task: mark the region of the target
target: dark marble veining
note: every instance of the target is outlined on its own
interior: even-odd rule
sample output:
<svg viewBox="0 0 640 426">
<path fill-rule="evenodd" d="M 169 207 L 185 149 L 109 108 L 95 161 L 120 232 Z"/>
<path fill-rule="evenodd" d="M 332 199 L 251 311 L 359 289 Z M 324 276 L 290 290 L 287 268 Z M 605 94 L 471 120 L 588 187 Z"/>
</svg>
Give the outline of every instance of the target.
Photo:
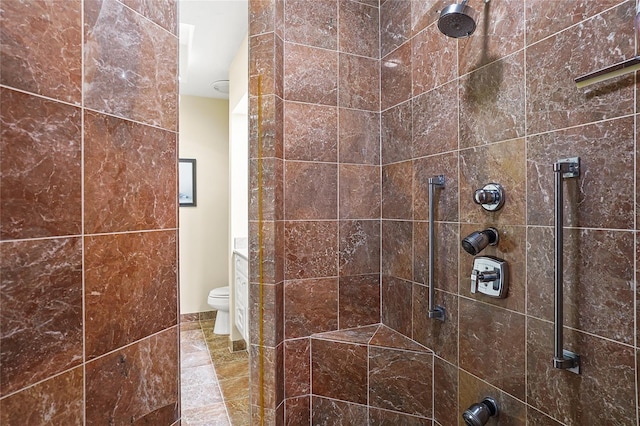
<svg viewBox="0 0 640 426">
<path fill-rule="evenodd" d="M 315 222 L 311 221 L 299 222 L 285 222 L 285 265 L 285 279 L 295 279 L 336 276 L 338 271 L 338 226 L 336 221 Z"/>
<path fill-rule="evenodd" d="M 67 238 L 0 243 L 1 252 L 0 261 L 0 347 L 0 395 L 4 396 L 80 364 L 83 360 L 82 289 L 82 243 L 80 238 Z"/>
<path fill-rule="evenodd" d="M 86 366 L 86 399 L 92 403 L 86 405 L 86 424 L 122 424 L 129 423 L 150 424 L 171 424 L 179 418 L 178 379 L 178 327 L 173 327 L 160 333 L 142 340 L 130 346 L 90 362 Z"/>
<path fill-rule="evenodd" d="M 94 358 L 149 335 L 175 325 L 177 320 L 177 252 L 177 236 L 175 231 L 107 235 L 90 237 L 85 238 L 85 313 L 86 353 L 88 358 Z M 127 322 L 120 319 L 127 318 Z"/>
<path fill-rule="evenodd" d="M 81 112 L 78 108 L 2 88 L 0 92 L 0 179 L 0 240 L 69 235 L 79 235 L 81 230 Z"/>
<path fill-rule="evenodd" d="M 312 420 L 311 424 L 319 426 L 349 425 L 358 426 L 367 426 L 367 406 L 355 404 L 319 397 L 314 395 L 312 398 Z"/>
<path fill-rule="evenodd" d="M 292 280 L 285 282 L 284 295 L 284 316 L 285 338 L 289 339 L 308 336 L 314 333 L 319 333 L 338 329 L 338 278 L 326 278 L 324 279 L 300 280 L 301 281 Z"/>
<path fill-rule="evenodd" d="M 284 151 L 284 102 L 280 97 L 272 94 L 260 96 L 261 116 L 261 125 L 258 127 L 258 99 L 252 96 L 249 101 L 249 134 L 252 139 L 258 139 L 258 130 L 261 129 L 261 158 L 266 159 L 272 157 L 282 159 Z M 256 142 L 249 147 L 249 155 L 250 159 L 258 159 L 258 146 Z"/>
<path fill-rule="evenodd" d="M 339 231 L 340 237 L 339 268 L 340 276 L 348 276 L 378 273 L 380 269 L 380 221 L 372 220 L 359 221 L 344 220 L 340 222 Z"/>
<path fill-rule="evenodd" d="M 382 274 L 406 280 L 411 280 L 413 275 L 412 251 L 413 231 L 412 221 L 397 221 L 385 220 L 382 224 Z"/>
<path fill-rule="evenodd" d="M 382 217 L 386 219 L 399 219 L 410 220 L 413 216 L 413 182 L 412 178 L 413 172 L 411 160 L 403 162 L 392 164 L 382 167 Z"/>
<path fill-rule="evenodd" d="M 455 364 L 451 364 L 437 357 L 434 357 L 433 376 L 434 374 L 434 405 L 433 410 L 434 414 L 434 418 L 440 425 L 456 425 L 460 417 L 458 401 L 458 369 Z"/>
<path fill-rule="evenodd" d="M 260 93 L 261 96 L 276 95 L 282 98 L 283 92 L 283 62 L 284 48 L 283 41 L 272 33 L 266 33 L 249 38 L 249 47 L 251 59 L 249 67 L 249 86 L 254 96 Z"/>
<path fill-rule="evenodd" d="M 336 331 L 323 333 L 314 335 L 313 338 L 320 339 L 343 342 L 348 342 L 358 344 L 368 344 L 380 327 L 380 323 L 371 325 Z"/>
<path fill-rule="evenodd" d="M 311 339 L 312 381 L 312 394 L 360 404 L 367 404 L 367 346 L 348 343 L 333 342 L 317 339 Z"/>
<path fill-rule="evenodd" d="M 284 171 L 286 178 L 284 184 L 284 206 L 287 219 L 294 220 L 338 219 L 338 187 L 337 183 L 338 177 L 338 168 L 336 164 L 286 161 Z"/>
<path fill-rule="evenodd" d="M 286 419 L 284 424 L 287 426 L 295 426 L 311 424 L 311 396 L 307 395 L 301 397 L 286 399 L 285 404 Z"/>
<path fill-rule="evenodd" d="M 290 398 L 310 393 L 310 365 L 311 343 L 309 338 L 302 338 L 304 339 L 288 340 L 284 341 L 284 360 L 285 364 L 284 369 L 285 373 L 284 378 L 284 384 L 285 398 Z"/>
<path fill-rule="evenodd" d="M 382 323 L 405 335 L 411 337 L 412 325 L 412 283 L 396 278 L 382 275 Z"/>
<path fill-rule="evenodd" d="M 347 276 L 340 277 L 339 284 L 339 328 L 345 328 L 356 327 L 380 322 L 380 278 L 378 274 L 369 275 Z"/>
<path fill-rule="evenodd" d="M 262 319 L 264 323 L 272 325 L 269 327 L 264 327 L 262 338 L 265 345 L 270 347 L 274 347 L 280 344 L 284 338 L 284 284 L 280 282 L 274 285 L 268 284 L 262 284 Z M 259 323 L 260 284 L 251 283 L 250 286 L 250 293 L 249 298 L 250 305 L 249 320 L 250 324 L 254 324 Z M 260 327 L 250 327 L 249 334 L 251 344 L 260 342 Z"/>
<path fill-rule="evenodd" d="M 177 154 L 177 139 L 174 133 L 93 112 L 85 112 L 85 152 L 84 161 L 85 185 L 84 189 L 85 203 L 85 233 L 97 233 L 168 228 L 176 228 L 176 211 L 177 171 L 175 166 Z"/>
<path fill-rule="evenodd" d="M 84 103 L 86 107 L 118 116 L 150 124 L 171 130 L 177 130 L 177 63 L 178 41 L 177 37 L 153 24 L 115 0 L 86 0 L 84 6 Z"/>
<path fill-rule="evenodd" d="M 12 0 L 2 2 L 2 30 L 0 34 L 0 84 L 52 98 L 76 104 L 81 103 L 82 55 L 82 15 L 82 0 L 70 0 L 62 2 L 53 0 Z"/>
</svg>

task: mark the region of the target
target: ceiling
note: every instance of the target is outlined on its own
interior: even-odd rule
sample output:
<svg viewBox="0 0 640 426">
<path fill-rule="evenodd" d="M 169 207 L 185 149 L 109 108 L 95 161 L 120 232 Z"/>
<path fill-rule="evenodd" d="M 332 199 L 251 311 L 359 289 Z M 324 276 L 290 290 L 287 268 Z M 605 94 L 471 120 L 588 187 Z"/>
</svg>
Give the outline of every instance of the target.
<svg viewBox="0 0 640 426">
<path fill-rule="evenodd" d="M 248 30 L 248 0 L 181 0 L 179 12 L 180 22 L 180 94 L 214 98 L 228 98 L 227 94 L 220 93 L 213 89 L 212 82 L 229 79 L 228 71 L 231 62 L 235 56 L 241 42 Z"/>
</svg>

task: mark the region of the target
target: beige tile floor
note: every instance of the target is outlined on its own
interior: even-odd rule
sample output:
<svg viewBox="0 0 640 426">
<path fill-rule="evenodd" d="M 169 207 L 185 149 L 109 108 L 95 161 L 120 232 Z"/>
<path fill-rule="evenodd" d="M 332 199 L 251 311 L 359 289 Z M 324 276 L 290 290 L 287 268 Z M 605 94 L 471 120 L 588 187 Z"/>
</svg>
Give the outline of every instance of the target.
<svg viewBox="0 0 640 426">
<path fill-rule="evenodd" d="M 228 348 L 228 336 L 213 335 L 215 319 L 181 323 L 181 387 L 182 426 L 240 426 L 249 425 L 249 389 L 248 356 L 247 351 L 243 351 L 231 353 Z"/>
</svg>

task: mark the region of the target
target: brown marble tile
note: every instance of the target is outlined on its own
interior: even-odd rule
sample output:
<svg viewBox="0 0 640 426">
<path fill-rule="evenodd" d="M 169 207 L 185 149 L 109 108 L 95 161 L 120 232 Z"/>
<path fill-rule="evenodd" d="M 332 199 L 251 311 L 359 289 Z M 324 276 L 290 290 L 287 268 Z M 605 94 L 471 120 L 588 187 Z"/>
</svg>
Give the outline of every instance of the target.
<svg viewBox="0 0 640 426">
<path fill-rule="evenodd" d="M 284 204 L 286 218 L 290 220 L 321 219 L 338 219 L 338 168 L 336 164 L 285 161 Z"/>
<path fill-rule="evenodd" d="M 412 65 L 413 57 L 411 47 L 411 43 L 405 43 L 402 46 L 383 58 L 381 61 L 381 90 L 382 94 L 381 103 L 381 109 L 384 110 L 410 99 L 412 94 Z"/>
<path fill-rule="evenodd" d="M 84 105 L 89 108 L 171 130 L 177 130 L 177 72 L 178 40 L 176 36 L 167 32 L 153 24 L 115 0 L 89 0 L 84 3 Z"/>
<path fill-rule="evenodd" d="M 294 340 L 286 340 L 284 343 L 284 380 L 285 398 L 291 398 L 296 397 L 310 393 L 310 364 L 311 360 L 310 355 L 310 348 L 311 344 L 309 338 L 305 338 Z"/>
<path fill-rule="evenodd" d="M 455 39 L 445 36 L 438 30 L 437 26 L 430 26 L 425 30 L 420 32 L 411 40 L 412 58 L 412 92 L 414 96 L 424 93 L 456 78 L 457 76 L 457 43 Z M 430 2 L 422 1 L 423 7 L 427 7 Z M 416 6 L 416 1 L 411 4 Z"/>
<path fill-rule="evenodd" d="M 0 355 L 0 394 L 4 396 L 80 364 L 83 356 L 82 297 L 82 244 L 79 238 L 67 238 L 1 243 L 0 270 L 1 281 L 0 286 L 2 308 L 0 312 L 0 344 L 2 348 Z"/>
<path fill-rule="evenodd" d="M 450 223 L 435 222 L 435 230 L 436 240 L 434 244 L 434 251 L 435 261 L 434 274 L 435 288 L 439 290 L 444 290 L 453 293 L 458 293 L 458 264 L 460 253 L 459 225 Z M 413 227 L 414 237 L 413 280 L 419 283 L 428 285 L 429 273 L 429 266 L 428 262 L 429 252 L 428 222 L 414 222 Z"/>
<path fill-rule="evenodd" d="M 178 35 L 178 4 L 177 0 L 163 0 L 159 1 L 155 0 L 123 0 L 123 3 L 154 22 L 173 34 Z"/>
<path fill-rule="evenodd" d="M 322 49 L 288 43 L 284 44 L 284 66 L 286 71 L 284 78 L 284 95 L 286 100 L 300 101 L 304 102 L 327 105 L 336 105 L 338 88 L 337 76 L 338 68 L 338 53 Z"/>
<path fill-rule="evenodd" d="M 411 35 L 411 2 L 406 0 L 388 0 L 380 4 L 380 34 L 381 56 L 384 57 L 407 41 Z"/>
<path fill-rule="evenodd" d="M 564 317 L 565 325 L 631 345 L 634 341 L 633 320 L 634 314 L 633 310 L 634 292 L 631 284 L 634 279 L 634 236 L 632 232 L 599 231 L 593 230 L 564 230 Z M 535 228 L 528 229 L 528 239 L 527 262 L 530 266 L 527 275 L 528 303 L 528 314 L 553 322 L 554 314 L 554 234 L 551 228 Z"/>
<path fill-rule="evenodd" d="M 355 275 L 379 273 L 380 267 L 380 221 L 340 221 L 340 226 L 339 230 L 340 236 L 339 268 L 340 276 L 350 276 Z"/>
<path fill-rule="evenodd" d="M 339 214 L 341 219 L 379 219 L 381 215 L 381 168 L 378 166 L 341 164 L 338 169 L 339 171 Z"/>
<path fill-rule="evenodd" d="M 154 413 L 153 418 L 157 424 L 170 424 L 179 418 L 178 401 L 178 347 L 177 326 L 132 345 L 86 364 L 86 399 L 92 403 L 86 406 L 86 424 L 98 424 L 108 422 L 117 424 L 141 421 L 145 425 L 143 418 L 148 415 Z M 144 392 L 140 392 L 141 383 L 144 387 Z"/>
<path fill-rule="evenodd" d="M 250 410 L 249 397 L 245 398 L 237 399 L 229 401 L 226 401 L 227 412 L 228 412 L 230 421 L 233 426 L 250 426 Z"/>
<path fill-rule="evenodd" d="M 79 105 L 81 101 L 82 57 L 81 45 L 82 35 L 82 6 L 80 0 L 60 2 L 42 0 L 36 1 L 19 0 L 3 2 L 2 27 L 0 58 L 0 84 Z M 55 60 L 52 60 L 52 52 L 55 52 Z"/>
<path fill-rule="evenodd" d="M 258 160 L 253 159 L 249 160 L 249 166 L 251 170 L 249 178 L 249 217 L 254 220 L 258 220 L 261 212 L 263 220 L 282 220 L 284 213 L 284 160 L 276 158 L 264 158 L 258 165 Z M 261 167 L 261 185 L 258 184 L 259 181 L 258 170 L 259 165 Z"/>
<path fill-rule="evenodd" d="M 620 3 L 620 0 L 601 0 L 596 2 L 587 0 L 581 1 L 576 1 L 560 2 L 556 0 L 527 0 L 525 4 L 526 8 L 525 12 L 526 20 L 526 44 L 530 45 L 551 35 L 561 31 L 577 23 L 587 19 Z"/>
<path fill-rule="evenodd" d="M 284 356 L 283 349 L 284 345 L 281 344 L 276 347 L 264 347 L 262 357 L 258 346 L 252 345 L 250 349 L 250 397 L 252 405 L 261 405 L 261 396 L 264 397 L 264 407 L 269 410 L 273 410 L 273 407 L 278 407 L 284 400 Z M 251 414 L 260 414 L 260 409 L 253 408 L 254 412 Z M 270 416 L 277 415 L 274 411 Z M 267 424 L 275 424 L 273 423 L 264 423 Z"/>
<path fill-rule="evenodd" d="M 225 401 L 241 399 L 248 398 L 249 394 L 249 376 L 240 376 L 236 377 L 233 377 L 218 381 Z"/>
<path fill-rule="evenodd" d="M 312 394 L 366 405 L 367 399 L 367 346 L 334 342 L 317 339 L 311 339 L 312 382 Z"/>
<path fill-rule="evenodd" d="M 531 134 L 563 128 L 628 114 L 634 111 L 634 90 L 632 77 L 620 78 L 582 89 L 576 89 L 574 79 L 580 76 L 616 63 L 633 56 L 634 36 L 633 31 L 634 3 L 626 1 L 620 6 L 542 41 L 527 49 L 526 60 L 527 69 L 535 68 L 538 72 L 528 72 L 526 82 L 527 104 L 527 133 Z"/>
<path fill-rule="evenodd" d="M 382 324 L 378 328 L 368 344 L 371 346 L 417 352 L 427 353 L 431 354 L 433 352 L 400 333 Z"/>
<path fill-rule="evenodd" d="M 272 95 L 264 95 L 259 98 L 255 97 L 249 97 L 249 134 L 251 142 L 249 148 L 249 155 L 250 159 L 255 159 L 260 158 L 265 159 L 270 157 L 283 158 L 284 148 L 284 103 L 280 97 Z M 261 125 L 258 127 L 258 100 L 261 100 Z M 258 132 L 259 127 L 261 131 L 260 138 Z"/>
<path fill-rule="evenodd" d="M 382 276 L 382 323 L 387 326 L 409 337 L 412 337 L 412 283 L 392 277 Z"/>
<path fill-rule="evenodd" d="M 497 299 L 478 293 L 472 294 L 470 288 L 471 282 L 470 278 L 473 268 L 473 256 L 464 251 L 459 244 L 459 293 L 463 296 L 525 314 L 526 273 L 528 264 L 532 268 L 540 268 L 539 263 L 526 263 L 526 251 L 531 247 L 527 244 L 526 227 L 502 225 L 497 228 L 499 235 L 499 242 L 497 246 L 488 246 L 481 252 L 481 256 L 493 256 L 508 262 L 508 290 L 507 297 L 503 299 Z M 463 224 L 460 228 L 460 240 L 475 231 L 479 231 L 486 228 L 486 226 L 469 225 Z"/>
<path fill-rule="evenodd" d="M 264 33 L 249 38 L 249 50 L 250 54 L 249 69 L 249 91 L 254 96 L 266 96 L 275 95 L 282 97 L 282 90 L 283 86 L 282 77 L 283 47 L 283 41 L 272 32 Z"/>
<path fill-rule="evenodd" d="M 477 13 L 476 21 L 477 27 L 472 37 L 460 39 L 458 46 L 458 60 L 459 74 L 462 75 L 487 64 L 516 52 L 524 47 L 524 32 L 525 28 L 524 15 L 524 0 L 505 0 L 500 2 L 478 2 L 471 5 Z"/>
<path fill-rule="evenodd" d="M 459 363 L 460 367 L 508 393 L 522 400 L 525 396 L 525 317 L 519 314 L 471 300 L 460 298 L 459 310 Z M 504 351 L 507 346 L 510 351 Z"/>
<path fill-rule="evenodd" d="M 413 276 L 412 266 L 412 222 L 408 221 L 395 221 L 385 220 L 382 224 L 382 274 L 407 280 L 411 280 Z"/>
<path fill-rule="evenodd" d="M 427 286 L 413 284 L 413 313 L 412 321 L 413 331 L 412 335 L 414 340 L 434 351 L 437 356 L 442 358 L 451 363 L 457 364 L 458 356 L 458 297 L 441 291 L 435 291 L 435 305 L 445 308 L 445 320 L 430 319 L 428 315 L 429 309 L 429 290 Z"/>
<path fill-rule="evenodd" d="M 395 425 L 412 426 L 432 426 L 432 420 L 430 419 L 414 416 L 397 412 L 382 410 L 371 407 L 369 409 L 369 425 L 372 426 Z"/>
<path fill-rule="evenodd" d="M 531 194 L 526 194 L 525 180 L 525 145 L 523 139 L 517 139 L 466 150 L 460 152 L 460 202 L 461 222 L 489 223 L 498 228 L 502 225 L 525 225 L 525 217 L 526 201 L 530 200 Z M 474 191 L 491 182 L 502 184 L 508 200 L 500 210 L 493 212 L 486 211 L 481 206 L 474 203 L 473 198 Z"/>
<path fill-rule="evenodd" d="M 339 281 L 339 328 L 345 328 L 356 327 L 380 322 L 380 280 L 379 275 L 342 276 Z"/>
<path fill-rule="evenodd" d="M 219 403 L 211 404 L 204 407 L 181 410 L 182 417 L 181 420 L 181 425 L 186 426 L 230 426 L 229 418 L 228 417 L 225 404 L 222 402 Z"/>
<path fill-rule="evenodd" d="M 429 155 L 438 154 L 458 149 L 458 91 L 457 82 L 451 82 L 412 99 L 413 107 L 412 124 L 413 128 L 412 147 L 412 154 L 414 158 Z"/>
<path fill-rule="evenodd" d="M 539 426 L 560 426 L 563 424 L 559 422 L 549 417 L 537 410 L 527 405 L 527 420 L 528 424 Z"/>
<path fill-rule="evenodd" d="M 332 162 L 337 162 L 338 135 L 337 137 L 338 112 L 336 107 L 292 102 L 285 102 L 284 127 L 284 155 L 287 160 L 298 160 Z"/>
<path fill-rule="evenodd" d="M 251 283 L 258 283 L 262 278 L 262 282 L 272 285 L 281 282 L 284 278 L 284 222 L 280 221 L 263 221 L 259 227 L 258 222 L 250 221 L 249 226 L 249 278 Z M 258 248 L 262 248 L 260 257 Z M 258 266 L 261 260 L 262 269 Z M 262 277 L 259 276 L 262 271 Z M 261 234 L 262 238 L 258 238 Z"/>
<path fill-rule="evenodd" d="M 564 348 L 579 353 L 582 365 L 580 376 L 553 368 L 553 325 L 528 317 L 527 370 L 527 400 L 530 405 L 547 413 L 557 420 L 566 424 L 630 424 L 630 420 L 636 416 L 635 399 L 637 395 L 635 389 L 634 353 L 633 348 L 564 328 Z M 589 389 L 589 391 L 572 392 L 573 389 Z M 601 410 L 604 405 L 607 409 Z"/>
<path fill-rule="evenodd" d="M 472 405 L 480 402 L 483 398 L 488 396 L 496 400 L 499 410 L 498 418 L 494 420 L 490 420 L 489 423 L 502 424 L 514 426 L 518 426 L 526 424 L 537 425 L 536 423 L 527 423 L 527 415 L 526 405 L 512 396 L 482 381 L 463 370 L 459 370 L 459 412 L 458 416 L 461 416 L 463 411 Z"/>
<path fill-rule="evenodd" d="M 580 177 L 573 179 L 565 179 L 564 184 L 565 224 L 570 226 L 627 229 L 633 229 L 633 196 L 633 144 L 634 134 L 632 117 L 628 117 L 532 137 L 527 139 L 527 203 L 528 223 L 532 225 L 553 225 L 554 182 L 553 163 L 559 159 L 580 156 Z M 592 194 L 615 193 L 615 203 L 605 203 L 598 197 Z"/>
<path fill-rule="evenodd" d="M 444 175 L 445 179 L 444 187 L 436 187 L 434 193 L 434 213 L 436 221 L 458 221 L 458 200 L 459 196 L 458 191 L 458 157 L 454 152 L 440 155 L 416 159 L 413 163 L 413 194 L 414 216 L 414 220 L 429 220 L 429 178 L 439 175 Z"/>
<path fill-rule="evenodd" d="M 381 113 L 381 142 L 382 164 L 386 164 L 411 159 L 412 155 L 412 102 L 406 102 Z"/>
<path fill-rule="evenodd" d="M 330 399 L 322 398 L 314 395 L 312 398 L 312 417 L 311 421 L 314 426 L 367 426 L 367 406 L 354 404 Z"/>
<path fill-rule="evenodd" d="M 285 34 L 285 41 L 333 50 L 337 50 L 338 24 L 338 6 L 336 0 L 299 0 L 285 2 L 284 14 Z"/>
<path fill-rule="evenodd" d="M 8 397 L 0 401 L 0 422 L 5 426 L 17 425 L 37 425 L 54 424 L 75 425 L 79 426 L 83 425 L 84 412 L 83 407 L 83 368 L 75 368 Z"/>
<path fill-rule="evenodd" d="M 250 289 L 249 336 L 252 343 L 260 342 L 260 328 L 259 307 L 262 306 L 262 322 L 263 326 L 262 331 L 262 340 L 265 345 L 275 347 L 283 341 L 284 337 L 284 317 L 283 313 L 284 305 L 284 284 L 281 282 L 275 285 L 262 284 L 262 304 L 260 304 L 260 284 L 251 284 Z"/>
<path fill-rule="evenodd" d="M 379 59 L 379 40 L 380 36 L 379 25 L 379 10 L 377 6 L 373 7 L 369 5 L 348 0 L 339 0 L 339 49 L 341 52 L 348 53 Z"/>
<path fill-rule="evenodd" d="M 42 237 L 61 235 L 78 235 L 81 231 L 81 111 L 77 108 L 2 88 L 0 94 L 2 101 L 0 108 L 0 178 L 2 184 L 0 188 L 0 239 L 12 239 Z"/>
<path fill-rule="evenodd" d="M 361 344 L 368 344 L 375 333 L 377 332 L 381 325 L 378 324 L 371 325 L 336 331 L 323 333 L 314 335 L 313 338 L 333 341 L 337 341 Z"/>
<path fill-rule="evenodd" d="M 434 420 L 443 425 L 456 425 L 461 416 L 458 406 L 458 368 L 454 365 L 448 363 L 434 356 L 434 390 Z"/>
<path fill-rule="evenodd" d="M 415 35 L 419 32 L 434 23 L 437 22 L 440 15 L 440 11 L 452 3 L 447 0 L 411 0 L 411 20 L 412 34 Z M 446 36 L 440 35 L 444 38 Z M 455 60 L 457 61 L 457 56 Z"/>
<path fill-rule="evenodd" d="M 176 227 L 176 194 L 177 179 L 176 175 L 177 139 L 174 133 L 93 112 L 86 112 L 84 124 L 85 128 L 84 147 L 84 195 L 85 233 L 96 233 L 141 230 Z"/>
<path fill-rule="evenodd" d="M 339 89 L 338 104 L 340 107 L 357 109 L 377 112 L 380 108 L 380 61 L 376 59 L 372 59 L 343 53 L 339 54 Z"/>
<path fill-rule="evenodd" d="M 386 219 L 402 219 L 409 220 L 413 218 L 413 169 L 411 160 L 399 163 L 391 164 L 386 166 L 382 166 L 382 217 Z"/>
<path fill-rule="evenodd" d="M 85 238 L 85 314 L 86 354 L 89 359 L 96 357 L 174 325 L 177 321 L 177 296 L 176 292 L 177 276 L 176 254 L 177 236 L 175 231 L 164 231 L 136 234 L 107 235 Z"/>
<path fill-rule="evenodd" d="M 380 165 L 380 113 L 340 108 L 339 111 L 339 126 L 338 130 L 339 144 L 339 159 L 340 163 L 348 163 Z"/>
<path fill-rule="evenodd" d="M 327 277 L 337 276 L 338 272 L 338 225 L 335 221 L 315 222 L 285 222 L 285 279 Z"/>
<path fill-rule="evenodd" d="M 369 405 L 376 407 L 426 417 L 432 417 L 432 389 L 433 367 L 433 354 L 413 352 L 383 348 L 371 347 L 369 351 Z"/>
<path fill-rule="evenodd" d="M 311 424 L 311 396 L 308 395 L 300 397 L 285 400 L 285 426 L 302 426 Z"/>
<path fill-rule="evenodd" d="M 525 95 L 524 72 L 524 52 L 520 51 L 501 60 L 496 61 L 465 76 L 460 79 L 460 147 L 465 148 L 524 136 L 525 128 Z"/>
<path fill-rule="evenodd" d="M 338 329 L 338 278 L 326 278 L 324 279 L 317 279 L 285 282 L 284 295 L 284 306 L 285 338 L 289 339 L 308 336 L 314 333 L 319 333 Z"/>
<path fill-rule="evenodd" d="M 276 10 L 276 0 L 271 0 L 267 1 L 263 0 L 249 0 L 249 35 L 252 36 L 269 32 L 273 32 L 275 28 Z"/>
</svg>

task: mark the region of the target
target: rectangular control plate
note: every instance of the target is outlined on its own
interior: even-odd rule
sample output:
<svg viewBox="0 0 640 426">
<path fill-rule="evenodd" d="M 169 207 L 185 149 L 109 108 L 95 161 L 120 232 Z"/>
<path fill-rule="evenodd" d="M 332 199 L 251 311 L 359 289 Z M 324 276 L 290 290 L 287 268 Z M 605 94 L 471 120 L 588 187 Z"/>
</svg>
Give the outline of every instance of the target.
<svg viewBox="0 0 640 426">
<path fill-rule="evenodd" d="M 479 256 L 474 259 L 473 270 L 471 276 L 471 293 L 481 293 L 494 298 L 506 298 L 508 290 L 508 264 L 504 260 L 489 256 Z"/>
</svg>

